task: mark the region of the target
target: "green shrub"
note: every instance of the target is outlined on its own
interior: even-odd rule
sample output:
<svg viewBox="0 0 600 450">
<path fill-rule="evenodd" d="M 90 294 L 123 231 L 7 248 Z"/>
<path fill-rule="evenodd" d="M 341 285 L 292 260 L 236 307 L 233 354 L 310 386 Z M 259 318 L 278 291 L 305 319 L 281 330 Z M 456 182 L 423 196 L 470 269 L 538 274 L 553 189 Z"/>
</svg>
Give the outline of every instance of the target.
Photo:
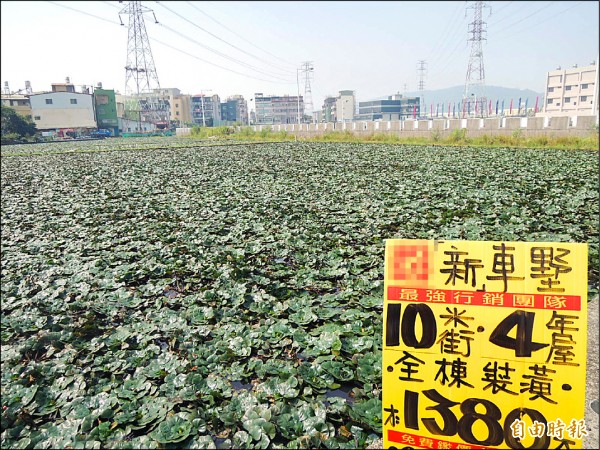
<svg viewBox="0 0 600 450">
<path fill-rule="evenodd" d="M 455 130 L 451 133 L 450 140 L 450 141 L 456 143 L 460 143 L 465 142 L 466 138 L 466 131 L 465 127 L 460 129 Z"/>
<path fill-rule="evenodd" d="M 237 132 L 238 136 L 245 137 L 254 137 L 256 133 L 255 132 L 251 127 L 247 126 L 242 128 Z"/>
</svg>

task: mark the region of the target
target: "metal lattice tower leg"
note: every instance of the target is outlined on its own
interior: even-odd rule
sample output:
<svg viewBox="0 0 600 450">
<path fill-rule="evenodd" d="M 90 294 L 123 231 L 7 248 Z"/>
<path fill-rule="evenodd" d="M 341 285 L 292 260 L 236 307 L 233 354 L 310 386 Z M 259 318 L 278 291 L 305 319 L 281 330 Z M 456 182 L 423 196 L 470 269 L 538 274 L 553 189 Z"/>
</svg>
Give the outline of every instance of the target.
<svg viewBox="0 0 600 450">
<path fill-rule="evenodd" d="M 154 90 L 161 89 L 145 25 L 143 13 L 152 12 L 156 23 L 158 22 L 152 10 L 141 5 L 141 1 L 130 1 L 118 14 L 128 14 L 129 18 L 128 27 L 128 36 L 125 91 L 125 95 L 135 96 L 137 100 L 135 110 L 138 114 L 143 115 L 146 120 L 155 123 L 168 121 L 169 112 L 168 106 L 156 96 Z"/>
<path fill-rule="evenodd" d="M 465 84 L 465 90 L 463 102 L 467 102 L 469 114 L 483 117 L 487 116 L 487 99 L 485 91 L 485 74 L 483 56 L 482 41 L 487 39 L 483 36 L 486 32 L 486 24 L 482 18 L 482 12 L 484 7 L 490 7 L 485 1 L 473 1 L 467 9 L 474 9 L 473 21 L 469 23 L 469 32 L 472 36 L 467 40 L 471 42 L 470 54 Z"/>
<path fill-rule="evenodd" d="M 313 119 L 312 115 L 314 107 L 312 99 L 311 82 L 311 77 L 313 73 L 314 69 L 312 61 L 307 61 L 302 63 L 302 69 L 305 81 L 304 104 L 304 108 L 310 115 L 310 123 Z"/>
<path fill-rule="evenodd" d="M 425 85 L 426 69 L 427 71 L 426 64 L 426 60 L 419 60 L 417 66 L 418 75 L 419 75 L 418 89 L 420 92 L 420 111 L 419 115 L 426 115 L 426 108 L 424 95 L 423 93 Z"/>
</svg>

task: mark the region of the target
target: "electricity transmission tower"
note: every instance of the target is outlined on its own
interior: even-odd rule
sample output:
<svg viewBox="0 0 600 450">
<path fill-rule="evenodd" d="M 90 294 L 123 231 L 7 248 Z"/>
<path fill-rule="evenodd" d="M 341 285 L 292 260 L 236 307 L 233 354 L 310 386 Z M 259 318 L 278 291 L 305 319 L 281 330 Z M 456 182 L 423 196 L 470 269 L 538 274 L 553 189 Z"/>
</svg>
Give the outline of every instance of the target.
<svg viewBox="0 0 600 450">
<path fill-rule="evenodd" d="M 307 61 L 302 63 L 301 70 L 302 70 L 305 82 L 304 101 L 304 109 L 310 116 L 309 120 L 312 124 L 313 104 L 312 100 L 311 81 L 311 77 L 313 73 L 314 69 L 312 61 Z"/>
<path fill-rule="evenodd" d="M 482 21 L 482 9 L 490 6 L 485 1 L 473 1 L 467 9 L 474 9 L 473 21 L 469 23 L 469 32 L 472 36 L 467 40 L 471 42 L 470 54 L 465 84 L 465 90 L 463 98 L 463 102 L 467 103 L 469 114 L 483 117 L 487 116 L 487 98 L 485 92 L 485 76 L 483 56 L 482 41 L 486 40 L 484 34 L 486 31 L 486 22 Z"/>
<path fill-rule="evenodd" d="M 417 69 L 419 76 L 418 89 L 420 92 L 420 115 L 423 115 L 426 108 L 424 96 L 424 93 L 423 93 L 425 85 L 426 70 L 426 64 L 427 64 L 425 60 L 419 60 L 417 65 Z"/>
<path fill-rule="evenodd" d="M 146 7 L 142 6 L 140 1 L 131 1 L 118 13 L 122 26 L 121 14 L 128 14 L 129 18 L 128 27 L 127 60 L 126 67 L 125 96 L 131 96 L 125 107 L 129 107 L 129 111 L 138 113 L 140 123 L 143 117 L 144 121 L 156 124 L 168 124 L 169 111 L 168 104 L 156 96 L 160 87 L 159 81 L 144 21 L 144 13 L 152 12 L 155 22 L 158 23 L 153 11 Z M 141 132 L 141 122 L 139 127 Z"/>
</svg>

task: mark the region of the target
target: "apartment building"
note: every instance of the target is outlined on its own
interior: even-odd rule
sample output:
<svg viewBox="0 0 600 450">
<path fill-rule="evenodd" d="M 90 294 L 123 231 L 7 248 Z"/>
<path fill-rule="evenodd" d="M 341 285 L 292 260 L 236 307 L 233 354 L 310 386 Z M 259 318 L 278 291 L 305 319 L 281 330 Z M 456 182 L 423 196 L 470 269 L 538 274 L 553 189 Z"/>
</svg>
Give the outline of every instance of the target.
<svg viewBox="0 0 600 450">
<path fill-rule="evenodd" d="M 11 93 L 1 94 L 1 102 L 2 106 L 7 106 L 12 108 L 19 114 L 25 117 L 32 118 L 31 107 L 29 96 L 27 95 Z"/>
<path fill-rule="evenodd" d="M 304 117 L 304 100 L 302 96 L 288 96 L 290 95 L 279 96 L 273 95 L 265 96 L 261 93 L 255 93 L 254 100 L 255 100 L 256 120 L 256 124 L 277 124 L 298 123 L 300 118 Z"/>
<path fill-rule="evenodd" d="M 177 125 L 181 126 L 183 125 L 192 123 L 192 114 L 191 99 L 191 95 L 186 94 L 174 95 L 170 101 L 171 109 L 171 120 L 177 122 Z"/>
<path fill-rule="evenodd" d="M 203 94 L 191 95 L 192 121 L 194 125 L 212 127 L 221 125 L 221 105 L 220 98 L 217 94 L 210 96 Z"/>
<path fill-rule="evenodd" d="M 546 81 L 543 115 L 548 116 L 556 116 L 597 115 L 599 111 L 598 106 L 598 75 L 597 64 L 595 63 L 582 67 L 575 66 L 568 69 L 564 69 L 558 68 L 555 70 L 547 72 Z"/>
<path fill-rule="evenodd" d="M 235 123 L 240 123 L 244 125 L 248 125 L 248 111 L 247 102 L 242 95 L 234 95 L 227 98 L 226 102 L 221 103 L 221 118 L 224 123 L 228 125 L 231 125 Z"/>
<path fill-rule="evenodd" d="M 168 106 L 170 114 L 170 120 L 176 122 L 177 126 L 181 126 L 192 123 L 192 116 L 191 95 L 186 94 L 182 94 L 178 88 L 161 88 L 159 89 L 154 89 L 153 94 Z"/>
<path fill-rule="evenodd" d="M 335 122 L 335 114 L 336 106 L 335 108 L 337 98 L 329 95 L 325 99 L 322 108 L 321 120 L 324 122 Z"/>
</svg>

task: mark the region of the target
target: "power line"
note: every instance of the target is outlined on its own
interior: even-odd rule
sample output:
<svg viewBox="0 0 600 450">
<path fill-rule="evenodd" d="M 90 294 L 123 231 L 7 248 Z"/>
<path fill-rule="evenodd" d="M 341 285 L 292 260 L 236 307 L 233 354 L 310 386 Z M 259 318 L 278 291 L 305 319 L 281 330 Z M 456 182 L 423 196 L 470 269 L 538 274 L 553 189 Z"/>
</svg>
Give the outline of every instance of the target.
<svg viewBox="0 0 600 450">
<path fill-rule="evenodd" d="M 433 48 L 434 50 L 431 51 L 426 59 L 430 60 L 437 50 L 441 50 L 440 45 L 443 41 L 442 47 L 446 45 L 448 41 L 447 39 L 443 39 L 447 36 L 447 32 L 452 24 L 457 23 L 454 21 L 454 17 L 461 9 L 461 4 L 457 2 L 457 8 L 453 12 L 451 16 L 447 21 L 446 27 L 442 33 L 440 34 L 440 38 L 436 44 Z"/>
<path fill-rule="evenodd" d="M 457 42 L 457 44 L 454 48 L 451 53 L 448 54 L 448 58 L 444 58 L 444 60 L 448 60 L 444 66 L 441 70 L 434 72 L 434 76 L 438 76 L 439 74 L 443 74 L 450 65 L 452 63 L 457 61 L 453 58 L 451 58 L 461 45 L 463 43 L 464 47 L 465 50 L 468 46 L 467 42 L 462 40 Z"/>
<path fill-rule="evenodd" d="M 512 33 L 513 35 L 530 29 L 535 27 L 563 13 L 568 11 L 573 8 L 582 4 L 586 2 L 584 1 L 580 1 L 576 3 L 571 3 L 569 7 L 539 21 L 532 25 L 531 25 L 527 28 L 523 28 Z"/>
<path fill-rule="evenodd" d="M 162 23 L 158 23 L 159 26 L 163 27 L 172 32 L 194 43 L 199 46 L 204 48 L 224 58 L 241 65 L 246 67 L 257 72 L 274 78 L 282 81 L 291 82 L 289 79 L 285 79 L 278 76 L 272 75 L 253 66 L 223 53 L 217 50 L 215 50 L 201 43 L 166 25 Z"/>
<path fill-rule="evenodd" d="M 148 37 L 151 41 L 156 42 L 167 47 L 193 58 L 219 68 L 245 77 L 276 84 L 284 84 L 286 85 L 297 84 L 291 81 L 281 82 L 260 78 L 228 68 L 204 59 L 168 44 L 157 39 Z M 64 7 L 73 11 L 90 16 L 103 21 L 116 25 L 120 27 L 121 23 L 114 22 L 99 16 L 74 8 L 70 7 L 51 1 L 48 2 L 59 6 Z"/>
<path fill-rule="evenodd" d="M 110 6 L 118 9 L 121 10 L 121 8 L 117 5 L 108 1 L 102 1 L 102 3 L 104 3 Z"/>
<path fill-rule="evenodd" d="M 74 11 L 81 13 L 112 24 L 119 25 L 120 25 L 120 23 L 114 22 L 108 19 L 83 11 L 52 1 L 48 1 L 49 3 Z"/>
<path fill-rule="evenodd" d="M 461 44 L 464 44 L 466 49 L 466 43 L 462 36 L 463 29 L 461 28 L 464 24 L 466 17 L 465 15 L 462 20 L 458 23 L 459 27 L 455 29 L 455 31 L 451 38 L 447 39 L 445 43 L 448 44 L 448 49 L 450 44 L 455 41 L 457 43 L 451 51 L 445 51 L 443 56 L 439 60 L 434 60 L 431 65 L 433 70 L 432 71 L 434 75 L 432 78 L 436 77 L 443 73 L 450 64 L 456 60 L 453 57 L 457 50 L 460 48 Z M 441 65 L 444 68 L 440 69 Z M 458 40 L 454 41 L 456 37 Z M 443 47 L 444 49 L 447 47 Z"/>
<path fill-rule="evenodd" d="M 258 46 L 241 35 L 235 31 L 231 29 L 214 18 L 204 11 L 200 9 L 195 5 L 192 2 L 186 1 L 192 7 L 219 25 L 232 33 L 241 39 L 259 50 L 264 52 L 285 64 L 289 66 L 294 66 L 294 64 L 288 62 L 275 55 L 264 49 Z"/>
<path fill-rule="evenodd" d="M 264 79 L 253 76 L 246 73 L 239 72 L 229 68 L 220 65 L 194 55 L 159 40 L 155 38 L 149 38 L 151 40 L 188 56 L 211 65 L 222 69 L 245 77 L 276 84 L 286 84 L 284 85 L 296 84 L 296 82 L 280 82 L 269 80 Z"/>
<path fill-rule="evenodd" d="M 433 67 L 439 66 L 446 62 L 454 52 L 460 43 L 464 42 L 462 35 L 463 30 L 462 26 L 464 25 L 465 17 L 461 21 L 457 21 L 458 27 L 455 28 L 452 36 L 445 40 L 444 44 L 442 47 L 443 52 L 443 56 L 439 59 L 433 61 Z M 451 53 L 448 53 L 447 49 L 449 49 L 453 42 L 458 42 Z M 459 40 L 455 41 L 456 37 Z"/>
<path fill-rule="evenodd" d="M 497 10 L 495 13 L 493 12 L 490 13 L 490 16 L 494 16 L 498 14 L 501 10 L 502 11 L 512 3 L 514 3 L 512 1 L 510 2 Z M 513 14 L 511 13 L 507 15 L 498 19 L 498 20 L 493 23 L 496 24 L 505 20 L 513 16 Z"/>
<path fill-rule="evenodd" d="M 497 14 L 498 13 L 503 10 L 511 4 L 514 2 L 512 1 L 507 2 L 504 6 L 503 4 L 503 6 L 498 8 L 495 13 Z"/>
<path fill-rule="evenodd" d="M 537 10 L 525 17 L 515 22 L 500 30 L 496 30 L 495 33 L 499 33 L 506 30 L 519 23 L 520 23 L 536 14 L 545 9 L 551 4 L 555 2 L 553 1 L 552 1 L 541 8 Z"/>
<path fill-rule="evenodd" d="M 191 21 L 177 12 L 168 7 L 161 3 L 156 2 L 161 6 L 188 23 L 201 30 L 222 42 L 247 55 L 254 58 L 267 64 L 272 65 L 271 63 L 246 51 L 227 41 L 223 39 L 211 32 L 207 30 L 195 23 Z M 285 70 L 290 74 L 294 72 L 289 70 Z M 281 68 L 277 70 L 282 70 Z"/>
</svg>

